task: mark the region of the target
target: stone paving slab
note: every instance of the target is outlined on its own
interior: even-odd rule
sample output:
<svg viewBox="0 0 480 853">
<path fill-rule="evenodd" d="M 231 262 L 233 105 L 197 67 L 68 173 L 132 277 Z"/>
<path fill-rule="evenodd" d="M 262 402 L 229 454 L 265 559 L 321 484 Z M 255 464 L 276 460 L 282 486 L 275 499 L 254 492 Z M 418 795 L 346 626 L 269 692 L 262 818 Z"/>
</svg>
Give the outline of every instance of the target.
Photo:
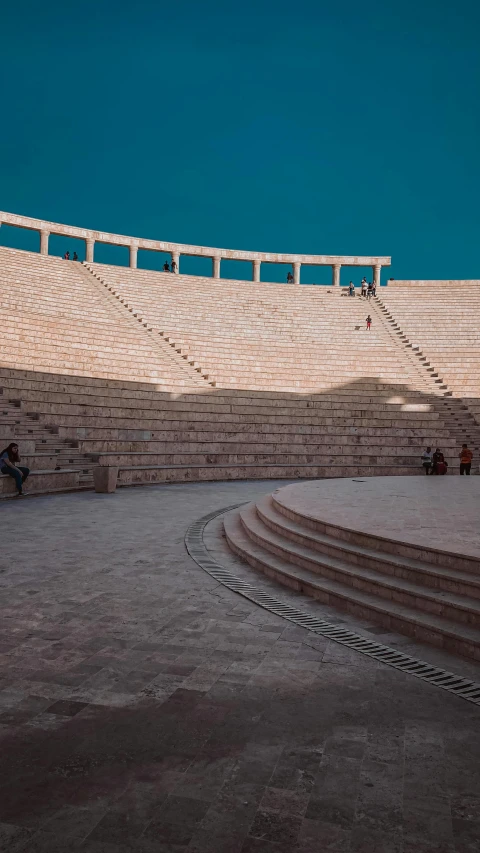
<svg viewBox="0 0 480 853">
<path fill-rule="evenodd" d="M 169 486 L 122 490 L 114 495 L 81 494 L 35 498 L 2 506 L 0 677 L 0 851 L 112 853 L 259 853 L 315 853 L 322 850 L 468 853 L 475 849 L 479 834 L 480 792 L 478 708 L 280 619 L 216 583 L 189 558 L 182 543 L 187 525 L 211 510 L 260 497 L 281 484 L 273 481 Z M 218 518 L 207 530 L 207 542 L 216 555 L 226 552 Z M 340 613 L 316 607 L 334 621 L 355 624 Z M 457 671 L 473 674 L 474 664 L 458 662 Z M 355 629 L 368 635 L 373 626 L 357 622 Z M 275 586 L 278 597 L 300 598 Z M 269 582 L 246 569 L 267 587 Z"/>
</svg>

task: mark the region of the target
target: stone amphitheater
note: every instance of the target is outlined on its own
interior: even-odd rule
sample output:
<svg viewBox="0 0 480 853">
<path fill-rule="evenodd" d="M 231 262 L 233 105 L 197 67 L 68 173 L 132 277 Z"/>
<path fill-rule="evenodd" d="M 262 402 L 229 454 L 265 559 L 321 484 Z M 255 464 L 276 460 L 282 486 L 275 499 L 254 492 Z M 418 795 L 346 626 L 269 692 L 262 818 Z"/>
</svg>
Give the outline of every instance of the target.
<svg viewBox="0 0 480 853">
<path fill-rule="evenodd" d="M 0 438 L 4 445 L 15 439 L 30 470 L 27 494 L 39 500 L 16 502 L 13 479 L 0 473 L 0 510 L 7 526 L 24 531 L 21 567 L 9 562 L 3 577 L 7 627 L 0 637 L 0 735 L 15 729 L 20 751 L 33 732 L 55 732 L 59 771 L 46 764 L 38 777 L 15 775 L 14 791 L 0 802 L 0 850 L 58 851 L 58 834 L 92 853 L 171 851 L 305 853 L 316 851 L 468 851 L 470 825 L 454 836 L 453 808 L 475 810 L 480 802 L 480 779 L 467 761 L 437 789 L 433 780 L 446 771 L 434 755 L 440 734 L 433 719 L 472 738 L 474 705 L 480 704 L 480 538 L 478 534 L 479 479 L 457 477 L 459 448 L 465 441 L 474 453 L 473 475 L 480 460 L 480 354 L 475 305 L 480 281 L 384 281 L 390 257 L 299 255 L 227 250 L 126 237 L 0 212 L 0 224 L 39 232 L 39 253 L 1 247 Z M 363 792 L 362 815 L 385 813 L 380 823 L 359 820 L 351 781 L 381 728 L 383 741 L 373 749 L 371 761 L 397 761 L 394 728 L 420 763 L 423 739 L 430 745 L 430 783 L 420 770 L 431 814 L 449 797 L 449 825 L 422 822 L 408 793 L 393 821 L 393 782 L 382 778 L 386 799 L 370 802 Z M 135 726 L 145 726 L 145 750 L 155 746 L 150 714 L 173 726 L 195 722 L 195 738 L 184 727 L 163 744 L 161 787 L 150 764 L 135 781 L 156 805 L 120 804 L 134 783 L 121 762 L 137 761 L 138 734 L 132 742 L 130 758 L 119 758 L 110 723 L 131 737 L 129 718 L 114 715 L 135 710 Z M 72 789 L 64 728 L 88 742 L 96 721 L 108 731 L 103 764 L 120 775 L 117 787 L 98 777 L 92 754 Z M 358 268 L 371 267 L 377 295 L 368 301 L 339 284 L 343 266 L 358 280 Z M 49 255 L 50 234 L 85 241 L 85 259 L 74 262 Z M 422 477 L 421 455 L 426 446 L 441 447 L 450 466 L 446 478 Z M 101 243 L 128 248 L 129 267 L 97 263 L 94 246 Z M 161 253 L 174 263 L 175 273 L 138 269 L 139 250 Z M 252 281 L 221 279 L 222 259 L 251 262 Z M 331 284 L 301 286 L 302 265 L 331 268 Z M 236 819 L 226 826 L 218 799 L 235 768 L 238 790 L 227 809 Z M 212 277 L 183 274 L 183 256 L 212 258 Z M 261 264 L 284 264 L 292 283 L 261 282 Z M 289 720 L 270 715 L 272 692 L 293 711 Z M 318 704 L 327 673 L 332 691 L 328 706 Z M 476 793 L 473 806 L 460 780 L 467 773 Z M 14 768 L 19 755 L 15 741 L 5 765 Z M 312 748 L 323 726 L 327 747 Z M 418 780 L 404 784 L 421 799 Z M 224 722 L 214 727 L 231 711 L 238 727 Z M 294 717 L 305 726 L 299 743 Z M 315 689 L 313 712 L 304 704 Z"/>
<path fill-rule="evenodd" d="M 379 283 L 381 267 L 390 265 L 390 258 L 294 256 L 239 252 L 132 239 L 0 213 L 0 222 L 40 231 L 40 254 L 0 248 L 2 329 L 0 380 L 2 395 L 1 438 L 18 437 L 26 464 L 31 468 L 30 491 L 37 493 L 92 487 L 92 470 L 97 466 L 118 467 L 118 486 L 151 483 L 241 479 L 310 478 L 419 474 L 419 458 L 426 444 L 441 446 L 455 473 L 459 444 L 465 440 L 478 452 L 480 434 L 478 393 L 480 372 L 480 350 L 471 307 L 480 282 L 391 281 L 368 303 L 339 286 L 340 266 L 373 266 L 373 279 Z M 74 264 L 48 255 L 49 233 L 81 238 L 86 242 L 86 262 Z M 137 249 L 170 252 L 177 265 L 177 275 L 136 269 Z M 95 241 L 129 247 L 130 269 L 94 263 Z M 299 287 L 301 263 L 333 267 L 332 287 Z M 292 264 L 295 285 L 258 283 L 261 262 Z M 221 257 L 252 261 L 253 283 L 220 279 Z M 180 274 L 181 255 L 212 256 L 214 276 L 207 278 Z M 0 495 L 14 494 L 11 479 L 0 475 Z M 372 313 L 372 333 L 365 334 L 365 315 Z"/>
</svg>

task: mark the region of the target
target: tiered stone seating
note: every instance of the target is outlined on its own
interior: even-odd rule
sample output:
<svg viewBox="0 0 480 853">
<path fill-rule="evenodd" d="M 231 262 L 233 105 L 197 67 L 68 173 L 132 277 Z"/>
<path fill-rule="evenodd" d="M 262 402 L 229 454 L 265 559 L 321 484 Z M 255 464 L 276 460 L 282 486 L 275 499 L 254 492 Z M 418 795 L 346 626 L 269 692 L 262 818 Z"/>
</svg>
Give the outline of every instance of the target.
<svg viewBox="0 0 480 853">
<path fill-rule="evenodd" d="M 92 376 L 110 379 L 132 379 L 160 384 L 168 390 L 194 386 L 203 382 L 196 373 L 173 358 L 171 349 L 160 341 L 154 343 L 148 333 L 113 301 L 107 299 L 104 292 L 100 292 L 93 277 L 87 274 L 80 263 L 0 247 L 0 316 L 2 323 L 2 339 L 0 343 L 1 365 L 87 377 Z"/>
<path fill-rule="evenodd" d="M 382 288 L 379 298 L 387 317 L 391 318 L 407 338 L 412 347 L 418 348 L 425 361 L 430 364 L 455 396 L 464 399 L 480 424 L 480 340 L 477 329 L 476 319 L 478 298 L 480 294 L 480 281 L 390 281 L 387 288 Z"/>
<path fill-rule="evenodd" d="M 440 445 L 451 459 L 465 431 L 453 414 L 442 388 L 402 346 L 377 311 L 371 334 L 364 330 L 364 316 L 376 308 L 324 288 L 300 288 L 209 280 L 95 265 L 95 276 L 81 264 L 0 248 L 1 310 L 5 335 L 0 346 L 0 386 L 7 409 L 14 404 L 16 416 L 23 419 L 24 432 L 14 431 L 8 413 L 0 423 L 6 442 L 11 436 L 28 439 L 28 427 L 44 431 L 31 450 L 33 467 L 45 462 L 55 472 L 58 452 L 80 485 L 90 484 L 93 465 L 118 465 L 120 484 L 282 477 L 326 477 L 418 473 L 420 452 L 427 443 Z M 189 343 L 185 359 L 158 332 Z M 197 352 L 189 348 L 202 340 L 205 348 Z"/>
<path fill-rule="evenodd" d="M 450 455 L 455 452 L 456 440 L 431 403 L 418 403 L 419 395 L 406 389 L 398 396 L 399 387 L 372 386 L 370 397 L 364 398 L 364 387 L 347 386 L 334 394 L 302 396 L 260 392 L 237 392 L 209 389 L 202 393 L 164 393 L 142 383 L 125 383 L 70 376 L 0 369 L 0 381 L 7 399 L 21 399 L 22 410 L 36 417 L 41 424 L 54 428 L 60 439 L 75 442 L 80 453 L 94 464 L 119 465 L 121 483 L 244 478 L 341 476 L 378 473 L 413 473 L 418 471 L 420 448 L 427 442 L 438 441 Z M 366 399 L 371 401 L 369 413 L 362 411 Z"/>
<path fill-rule="evenodd" d="M 151 328 L 159 332 L 185 356 L 203 369 L 218 387 L 256 390 L 315 391 L 336 387 L 344 381 L 363 381 L 368 383 L 369 378 L 393 383 L 407 379 L 411 387 L 425 389 L 426 385 L 418 365 L 412 360 L 407 366 L 405 354 L 393 349 L 391 336 L 384 324 L 376 322 L 368 335 L 365 331 L 365 318 L 372 305 L 346 296 L 343 291 L 324 287 L 291 287 L 283 285 L 218 280 L 99 265 L 88 265 L 99 279 Z"/>
<path fill-rule="evenodd" d="M 76 442 L 60 438 L 56 435 L 54 430 L 39 424 L 34 417 L 27 415 L 22 409 L 21 402 L 13 402 L 0 393 L 0 449 L 14 441 L 18 442 L 21 452 L 21 464 L 31 468 L 31 474 L 28 481 L 28 491 L 34 493 L 51 492 L 92 487 L 91 461 L 75 448 Z M 13 479 L 7 476 L 0 475 L 0 497 L 13 495 L 17 492 Z"/>
</svg>

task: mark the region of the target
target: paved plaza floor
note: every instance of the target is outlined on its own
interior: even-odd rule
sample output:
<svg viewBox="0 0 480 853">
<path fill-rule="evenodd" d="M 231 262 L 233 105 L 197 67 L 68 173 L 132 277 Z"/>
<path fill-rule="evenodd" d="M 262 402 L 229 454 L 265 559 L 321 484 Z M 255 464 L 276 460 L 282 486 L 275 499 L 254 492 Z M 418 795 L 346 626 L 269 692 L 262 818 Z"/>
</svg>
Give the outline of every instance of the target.
<svg viewBox="0 0 480 853">
<path fill-rule="evenodd" d="M 26 499 L 0 505 L 1 535 L 0 578 L 0 851 L 114 853 L 389 853 L 472 853 L 480 848 L 480 708 L 475 705 L 285 621 L 222 586 L 202 570 L 185 552 L 184 535 L 189 524 L 210 511 L 259 497 L 280 485 L 274 481 L 149 487 L 119 490 L 114 496 L 85 493 Z M 328 618 L 480 681 L 480 667 L 394 635 L 379 635 L 379 629 L 277 587 L 229 554 L 217 518 L 208 526 L 204 540 L 215 556 L 246 578 Z"/>
</svg>

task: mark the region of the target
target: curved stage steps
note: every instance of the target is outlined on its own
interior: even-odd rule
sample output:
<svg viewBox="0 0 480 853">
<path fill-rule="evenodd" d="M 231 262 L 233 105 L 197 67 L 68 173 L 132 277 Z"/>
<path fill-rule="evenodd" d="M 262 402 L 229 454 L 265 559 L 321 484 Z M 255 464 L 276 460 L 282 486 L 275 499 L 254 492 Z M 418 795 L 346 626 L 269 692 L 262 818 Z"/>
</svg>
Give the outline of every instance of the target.
<svg viewBox="0 0 480 853">
<path fill-rule="evenodd" d="M 303 515 L 292 508 L 295 501 L 283 502 L 283 496 L 291 487 L 287 487 L 226 515 L 224 524 L 227 540 L 232 550 L 255 568 L 281 583 L 325 603 L 382 626 L 388 631 L 397 632 L 466 657 L 480 660 L 480 561 L 472 556 L 443 552 L 412 543 L 379 537 L 373 533 L 349 530 L 345 527 Z M 308 488 L 307 484 L 294 486 L 296 490 Z"/>
</svg>

